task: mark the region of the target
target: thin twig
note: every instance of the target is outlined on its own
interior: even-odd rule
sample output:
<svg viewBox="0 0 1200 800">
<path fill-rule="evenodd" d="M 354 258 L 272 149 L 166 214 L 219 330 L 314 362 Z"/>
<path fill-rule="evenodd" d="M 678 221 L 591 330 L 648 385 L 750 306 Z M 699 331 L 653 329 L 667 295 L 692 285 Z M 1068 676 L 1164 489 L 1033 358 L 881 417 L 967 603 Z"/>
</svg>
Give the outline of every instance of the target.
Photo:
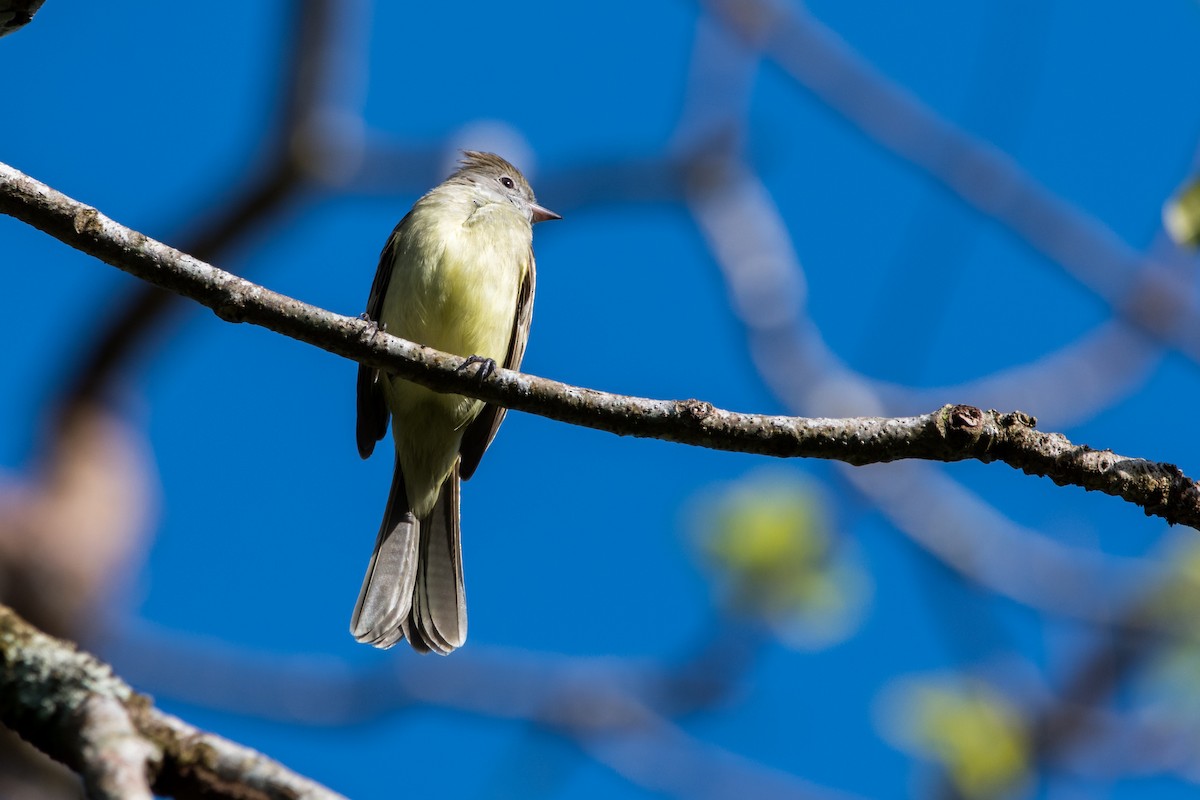
<svg viewBox="0 0 1200 800">
<path fill-rule="evenodd" d="M 204 263 L 126 227 L 6 165 L 0 164 L 0 210 L 124 271 L 206 305 L 227 321 L 253 323 L 443 392 L 452 391 L 565 422 L 624 435 L 653 438 L 721 450 L 784 457 L 822 457 L 857 465 L 906 459 L 1002 461 L 1025 472 L 1121 497 L 1170 522 L 1200 527 L 1200 487 L 1174 465 L 1127 457 L 1071 443 L 1064 435 L 1037 431 L 1029 415 L 981 410 L 970 406 L 946 406 L 927 414 L 909 417 L 811 418 L 733 413 L 699 400 L 667 401 L 604 393 L 501 369 L 485 380 L 458 371 L 463 359 L 388 335 L 369 322 L 333 313 L 269 290 Z"/>
</svg>

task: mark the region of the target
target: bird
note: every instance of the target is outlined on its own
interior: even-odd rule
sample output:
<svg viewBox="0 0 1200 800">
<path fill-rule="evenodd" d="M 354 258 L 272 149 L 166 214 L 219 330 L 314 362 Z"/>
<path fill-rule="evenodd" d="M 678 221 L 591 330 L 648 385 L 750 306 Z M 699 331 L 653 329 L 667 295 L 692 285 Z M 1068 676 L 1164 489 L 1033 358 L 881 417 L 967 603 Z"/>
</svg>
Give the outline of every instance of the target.
<svg viewBox="0 0 1200 800">
<path fill-rule="evenodd" d="M 518 370 L 526 348 L 535 292 L 535 261 L 532 246 L 533 224 L 562 217 L 537 203 L 528 181 L 514 165 L 494 153 L 466 150 L 456 171 L 419 199 L 395 227 L 381 252 L 364 317 L 392 335 L 466 358 L 460 369 L 475 365 L 482 380 L 499 365 Z M 349 627 L 356 640 L 386 649 L 406 638 L 415 651 L 447 655 L 465 643 L 467 628 L 460 532 L 460 481 L 472 477 L 504 418 L 507 409 L 457 394 L 439 393 L 375 368 L 358 366 L 356 439 L 360 456 L 367 459 L 387 431 L 390 418 L 395 450 L 393 477 L 384 514 Z"/>
</svg>

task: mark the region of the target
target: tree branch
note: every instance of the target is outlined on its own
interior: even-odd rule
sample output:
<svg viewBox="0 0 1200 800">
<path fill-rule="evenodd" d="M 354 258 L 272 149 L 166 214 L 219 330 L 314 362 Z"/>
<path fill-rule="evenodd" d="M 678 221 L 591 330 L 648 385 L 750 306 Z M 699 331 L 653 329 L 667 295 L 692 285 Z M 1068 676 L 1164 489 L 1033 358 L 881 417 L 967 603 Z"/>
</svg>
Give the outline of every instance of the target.
<svg viewBox="0 0 1200 800">
<path fill-rule="evenodd" d="M 338 800 L 338 795 L 250 749 L 201 731 L 155 708 L 149 698 L 137 694 L 111 672 L 110 667 L 68 643 L 38 631 L 5 606 L 0 606 L 0 721 L 42 751 L 79 773 L 92 800 L 152 800 L 151 792 L 184 798 L 221 797 L 243 800 Z"/>
<path fill-rule="evenodd" d="M 12 33 L 30 22 L 45 0 L 0 0 L 0 37 Z"/>
<path fill-rule="evenodd" d="M 1177 467 L 1076 445 L 1060 434 L 1037 432 L 1034 419 L 1020 412 L 1005 413 L 948 405 L 925 415 L 899 418 L 809 418 L 733 413 L 699 400 L 667 401 L 604 393 L 502 369 L 485 380 L 458 370 L 465 360 L 385 334 L 370 322 L 333 313 L 269 290 L 207 264 L 130 229 L 6 165 L 0 163 L 0 212 L 16 217 L 71 246 L 149 282 L 198 301 L 227 321 L 252 323 L 443 392 L 452 391 L 564 422 L 624 435 L 653 438 L 714 449 L 773 456 L 825 458 L 858 465 L 904 459 L 1001 461 L 1027 473 L 1120 497 L 1169 522 L 1200 527 L 1200 488 Z"/>
<path fill-rule="evenodd" d="M 288 15 L 287 56 L 280 74 L 281 85 L 272 92 L 284 101 L 260 149 L 265 155 L 262 164 L 241 181 L 230 181 L 231 192 L 216 205 L 217 211 L 193 229 L 183 249 L 201 259 L 211 259 L 250 232 L 265 226 L 309 185 L 311 173 L 319 170 L 318 156 L 321 151 L 311 142 L 320 112 L 320 78 L 330 57 L 334 13 L 332 0 L 304 0 Z M 71 366 L 59 412 L 66 418 L 95 399 L 115 371 L 127 361 L 180 298 L 152 284 L 141 284 L 122 297 L 113 316 L 98 322 L 98 334 L 84 345 L 82 364 Z"/>
</svg>

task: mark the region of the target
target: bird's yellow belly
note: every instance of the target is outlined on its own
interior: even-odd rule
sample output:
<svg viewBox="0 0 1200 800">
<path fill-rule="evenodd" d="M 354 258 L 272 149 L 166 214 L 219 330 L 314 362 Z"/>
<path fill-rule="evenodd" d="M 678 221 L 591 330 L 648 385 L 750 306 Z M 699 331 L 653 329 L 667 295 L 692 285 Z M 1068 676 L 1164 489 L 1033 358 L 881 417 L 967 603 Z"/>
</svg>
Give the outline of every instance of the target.
<svg viewBox="0 0 1200 800">
<path fill-rule="evenodd" d="M 491 225 L 486 217 L 474 225 L 452 224 L 425 233 L 442 245 L 433 252 L 399 251 L 379 321 L 391 334 L 463 357 L 474 355 L 504 363 L 512 335 L 519 288 L 528 258 L 514 258 L 514 253 L 529 254 L 529 239 L 515 241 L 504 231 L 511 226 Z M 393 436 L 408 485 L 411 504 L 419 515 L 436 500 L 438 488 L 454 464 L 465 427 L 477 416 L 483 405 L 480 401 L 453 394 L 441 394 L 401 379 L 387 378 L 383 391 L 393 415 Z M 411 485 L 422 476 L 428 476 L 422 485 Z"/>
</svg>

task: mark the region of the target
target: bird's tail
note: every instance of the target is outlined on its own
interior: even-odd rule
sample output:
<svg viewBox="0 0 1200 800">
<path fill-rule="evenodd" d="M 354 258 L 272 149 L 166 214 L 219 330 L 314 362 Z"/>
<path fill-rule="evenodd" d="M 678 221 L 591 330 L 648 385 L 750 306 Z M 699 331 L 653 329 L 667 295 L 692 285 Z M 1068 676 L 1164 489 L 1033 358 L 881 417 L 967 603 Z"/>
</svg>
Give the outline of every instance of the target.
<svg viewBox="0 0 1200 800">
<path fill-rule="evenodd" d="M 460 513 L 460 481 L 457 461 L 440 489 L 438 499 L 429 515 L 421 520 L 420 556 L 406 634 L 415 650 L 432 650 L 444 656 L 465 643 L 467 624 L 461 552 Z"/>
<path fill-rule="evenodd" d="M 406 636 L 415 650 L 448 654 L 465 642 L 467 629 L 460 543 L 459 497 L 459 476 L 457 462 L 440 489 L 438 499 L 429 515 L 418 519 L 409 508 L 402 471 L 397 461 L 385 514 L 351 622 L 351 633 L 360 641 L 387 649 Z"/>
</svg>

